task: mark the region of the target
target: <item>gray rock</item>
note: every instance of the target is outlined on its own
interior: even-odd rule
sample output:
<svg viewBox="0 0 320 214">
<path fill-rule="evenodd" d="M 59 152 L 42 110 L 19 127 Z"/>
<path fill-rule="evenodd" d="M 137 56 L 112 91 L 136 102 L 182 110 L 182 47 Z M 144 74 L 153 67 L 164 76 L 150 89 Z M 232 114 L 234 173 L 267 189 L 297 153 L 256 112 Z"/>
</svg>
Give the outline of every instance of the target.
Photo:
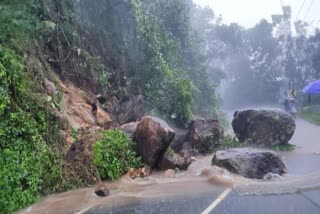
<svg viewBox="0 0 320 214">
<path fill-rule="evenodd" d="M 181 170 L 187 170 L 192 161 L 191 159 L 193 150 L 192 149 L 191 143 L 187 142 L 186 142 L 183 144 L 178 156 L 177 157 L 177 167 Z"/>
<path fill-rule="evenodd" d="M 159 163 L 159 169 L 162 170 L 175 169 L 177 166 L 177 162 L 176 155 L 174 154 L 172 154 L 167 150 L 163 156 L 162 157 Z"/>
<path fill-rule="evenodd" d="M 172 149 L 169 153 L 169 149 L 167 150 L 161 159 L 159 163 L 159 167 L 161 170 L 174 169 L 179 168 L 177 169 L 183 170 L 187 170 L 189 165 L 191 164 L 191 147 L 190 143 L 184 143 L 181 149 L 180 153 L 174 153 L 174 151 Z"/>
<path fill-rule="evenodd" d="M 184 143 L 189 140 L 188 138 L 189 134 L 189 130 L 187 130 L 175 129 L 176 134 L 170 146 L 174 151 L 174 152 L 179 153 L 182 148 Z"/>
<path fill-rule="evenodd" d="M 283 144 L 287 144 L 292 137 L 294 133 L 296 126 L 293 117 L 286 113 L 282 111 L 272 110 L 245 110 L 247 111 L 235 112 L 232 124 L 233 129 L 240 143 L 245 142 L 261 146 L 265 146 L 270 147 L 276 145 Z"/>
<path fill-rule="evenodd" d="M 97 196 L 102 197 L 106 197 L 110 195 L 110 191 L 109 188 L 104 184 L 102 183 L 100 184 L 96 187 L 94 191 Z"/>
<path fill-rule="evenodd" d="M 223 137 L 224 133 L 222 128 L 217 120 L 194 120 L 190 125 L 190 129 L 189 138 L 192 145 L 192 149 L 193 149 L 204 155 L 213 153 L 215 148 Z"/>
<path fill-rule="evenodd" d="M 282 180 L 282 177 L 280 175 L 272 173 L 270 173 L 266 174 L 263 178 L 265 180 L 272 180 L 270 181 L 278 180 Z"/>
<path fill-rule="evenodd" d="M 50 81 L 46 78 L 45 79 L 45 87 L 49 95 L 50 95 L 54 98 L 55 98 L 58 92 L 54 83 Z"/>
<path fill-rule="evenodd" d="M 137 153 L 142 157 L 143 162 L 151 167 L 155 167 L 157 163 L 166 151 L 167 150 L 175 135 L 174 130 L 164 121 L 158 118 L 147 116 L 149 117 L 143 117 L 141 121 L 138 123 L 135 136 L 136 146 Z"/>
<path fill-rule="evenodd" d="M 119 110 L 118 108 L 116 113 L 117 117 L 117 121 L 118 121 L 120 125 L 132 122 L 134 122 L 138 120 L 144 115 L 145 111 L 145 106 L 144 97 L 141 95 L 136 95 L 138 96 L 129 97 L 119 102 Z"/>
<path fill-rule="evenodd" d="M 287 172 L 286 168 L 281 158 L 277 154 L 272 151 L 252 149 L 248 148 L 241 148 L 239 149 L 231 149 L 223 151 L 220 151 L 216 153 L 212 160 L 212 165 L 222 167 L 228 170 L 233 173 L 241 175 L 248 178 L 263 179 L 266 174 L 271 173 L 281 175 Z"/>
<path fill-rule="evenodd" d="M 128 123 L 120 126 L 118 129 L 122 131 L 128 135 L 131 139 L 134 139 L 135 138 L 135 134 L 136 132 L 137 126 L 139 122 L 130 122 L 132 123 Z"/>
</svg>

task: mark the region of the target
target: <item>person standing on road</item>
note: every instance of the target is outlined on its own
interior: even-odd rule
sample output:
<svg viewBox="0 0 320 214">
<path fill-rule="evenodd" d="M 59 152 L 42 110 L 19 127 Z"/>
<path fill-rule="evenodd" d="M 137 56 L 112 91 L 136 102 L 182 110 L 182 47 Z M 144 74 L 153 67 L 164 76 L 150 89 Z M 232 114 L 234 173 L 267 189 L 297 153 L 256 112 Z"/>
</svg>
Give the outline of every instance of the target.
<svg viewBox="0 0 320 214">
<path fill-rule="evenodd" d="M 296 107 L 296 102 L 294 98 L 293 97 L 289 97 L 288 100 L 289 108 L 289 112 L 295 119 L 296 117 L 297 110 Z"/>
<path fill-rule="evenodd" d="M 295 92 L 294 90 L 290 90 L 287 94 L 287 98 L 285 100 L 283 104 L 284 104 L 284 108 L 286 112 L 293 116 L 295 119 L 297 111 L 296 104 L 297 104 L 295 98 Z"/>
<path fill-rule="evenodd" d="M 288 113 L 290 113 L 290 102 L 288 98 L 285 98 L 283 105 L 284 103 L 284 110 Z"/>
</svg>

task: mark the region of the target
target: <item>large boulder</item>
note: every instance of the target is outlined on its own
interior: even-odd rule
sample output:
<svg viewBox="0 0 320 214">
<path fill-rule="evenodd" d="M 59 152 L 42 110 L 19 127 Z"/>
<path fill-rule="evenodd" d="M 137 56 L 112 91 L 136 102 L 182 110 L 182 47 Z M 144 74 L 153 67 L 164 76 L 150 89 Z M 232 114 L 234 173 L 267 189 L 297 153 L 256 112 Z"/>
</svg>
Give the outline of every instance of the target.
<svg viewBox="0 0 320 214">
<path fill-rule="evenodd" d="M 257 145 L 265 146 L 269 147 L 280 144 L 287 144 L 292 137 L 294 133 L 296 126 L 293 117 L 286 113 L 281 111 L 275 110 L 245 110 L 247 111 L 235 112 L 234 117 L 232 122 L 232 126 L 235 133 L 240 142 L 245 142 Z"/>
<path fill-rule="evenodd" d="M 138 154 L 141 156 L 144 163 L 154 168 L 157 162 L 158 162 L 165 152 L 174 138 L 175 134 L 174 130 L 164 121 L 158 118 L 147 116 L 149 117 L 143 117 L 141 121 L 138 123 L 135 135 L 135 139 L 137 144 L 136 147 Z"/>
<path fill-rule="evenodd" d="M 220 151 L 215 154 L 212 160 L 212 165 L 222 167 L 233 173 L 239 174 L 247 178 L 262 179 L 269 173 L 281 175 L 287 172 L 286 168 L 281 158 L 275 153 L 271 151 L 246 148 L 242 148 L 238 149 L 231 149 L 224 151 Z"/>
<path fill-rule="evenodd" d="M 220 123 L 216 120 L 195 120 L 191 122 L 190 127 L 189 139 L 192 145 L 192 148 L 200 153 L 204 155 L 213 153 L 215 148 L 219 143 L 219 142 L 223 137 L 223 128 L 218 124 Z"/>
<path fill-rule="evenodd" d="M 190 141 L 189 138 L 189 130 L 185 129 L 178 129 L 176 128 L 174 129 L 176 133 L 174 138 L 170 146 L 176 154 L 180 152 L 182 148 L 184 143 Z"/>
</svg>

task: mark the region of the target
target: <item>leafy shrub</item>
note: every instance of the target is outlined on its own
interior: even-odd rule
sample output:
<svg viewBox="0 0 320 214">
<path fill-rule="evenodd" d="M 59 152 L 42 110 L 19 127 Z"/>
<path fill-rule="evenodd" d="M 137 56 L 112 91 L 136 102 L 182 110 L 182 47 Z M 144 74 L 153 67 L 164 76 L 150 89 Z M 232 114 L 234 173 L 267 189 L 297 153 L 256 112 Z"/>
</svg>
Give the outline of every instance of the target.
<svg viewBox="0 0 320 214">
<path fill-rule="evenodd" d="M 4 213 L 8 213 L 28 205 L 34 202 L 39 198 L 41 193 L 45 193 L 48 188 L 52 188 L 56 181 L 59 174 L 59 170 L 54 164 L 54 159 L 49 148 L 43 138 L 48 137 L 49 127 L 47 120 L 47 114 L 44 107 L 39 106 L 37 102 L 27 93 L 26 84 L 23 80 L 27 79 L 23 72 L 23 67 L 19 59 L 13 51 L 0 46 L 0 109 L 0 210 Z"/>
<path fill-rule="evenodd" d="M 221 149 L 226 149 L 235 148 L 244 147 L 247 145 L 244 143 L 239 143 L 239 142 L 235 136 L 234 137 L 230 135 L 228 135 L 224 136 L 224 139 L 220 142 L 219 147 Z"/>
<path fill-rule="evenodd" d="M 98 81 L 101 84 L 102 88 L 107 88 L 109 84 L 109 76 L 108 72 L 105 68 L 103 64 L 102 65 L 101 60 L 99 57 L 95 57 L 93 56 L 88 52 L 84 50 L 82 51 L 85 59 L 85 63 L 82 66 L 87 70 L 94 80 Z"/>
<path fill-rule="evenodd" d="M 114 180 L 118 178 L 125 172 L 130 168 L 139 167 L 141 163 L 140 159 L 132 149 L 133 144 L 131 140 L 129 140 L 128 136 L 122 132 L 117 130 L 108 130 L 102 134 L 101 139 L 96 142 L 93 146 L 94 158 L 94 163 L 99 173 L 101 179 L 109 179 Z"/>
<path fill-rule="evenodd" d="M 136 0 L 131 2 L 137 27 L 137 39 L 139 46 L 138 54 L 135 56 L 137 63 L 136 68 L 139 72 L 135 74 L 136 85 L 140 87 L 147 98 L 151 109 L 181 125 L 187 123 L 191 118 L 191 108 L 193 99 L 192 94 L 192 85 L 191 80 L 187 78 L 186 71 L 179 65 L 181 58 L 178 51 L 180 46 L 178 41 L 176 41 L 170 32 L 161 24 L 160 17 L 155 16 L 157 8 L 153 8 L 155 4 L 153 3 L 150 5 L 146 3 L 142 4 L 140 0 Z M 146 64 L 146 61 L 151 62 Z"/>
</svg>

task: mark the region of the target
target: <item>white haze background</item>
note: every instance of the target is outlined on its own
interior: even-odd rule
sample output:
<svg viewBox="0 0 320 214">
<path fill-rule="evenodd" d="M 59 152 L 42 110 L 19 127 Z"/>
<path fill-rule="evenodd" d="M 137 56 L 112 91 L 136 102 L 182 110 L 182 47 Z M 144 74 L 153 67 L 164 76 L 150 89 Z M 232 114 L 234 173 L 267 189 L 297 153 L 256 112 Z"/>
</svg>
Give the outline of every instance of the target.
<svg viewBox="0 0 320 214">
<path fill-rule="evenodd" d="M 230 23 L 234 22 L 238 23 L 247 28 L 253 27 L 257 23 L 263 18 L 271 22 L 271 14 L 282 14 L 281 5 L 281 0 L 194 0 L 195 3 L 199 5 L 204 6 L 208 5 L 213 9 L 216 15 L 220 15 L 221 14 L 225 23 Z M 309 22 L 313 27 L 320 27 L 320 0 L 306 0 L 304 5 L 297 19 Z M 296 21 L 297 16 L 302 4 L 304 0 L 287 0 L 282 2 L 286 5 L 290 5 L 292 8 L 292 21 Z"/>
</svg>

